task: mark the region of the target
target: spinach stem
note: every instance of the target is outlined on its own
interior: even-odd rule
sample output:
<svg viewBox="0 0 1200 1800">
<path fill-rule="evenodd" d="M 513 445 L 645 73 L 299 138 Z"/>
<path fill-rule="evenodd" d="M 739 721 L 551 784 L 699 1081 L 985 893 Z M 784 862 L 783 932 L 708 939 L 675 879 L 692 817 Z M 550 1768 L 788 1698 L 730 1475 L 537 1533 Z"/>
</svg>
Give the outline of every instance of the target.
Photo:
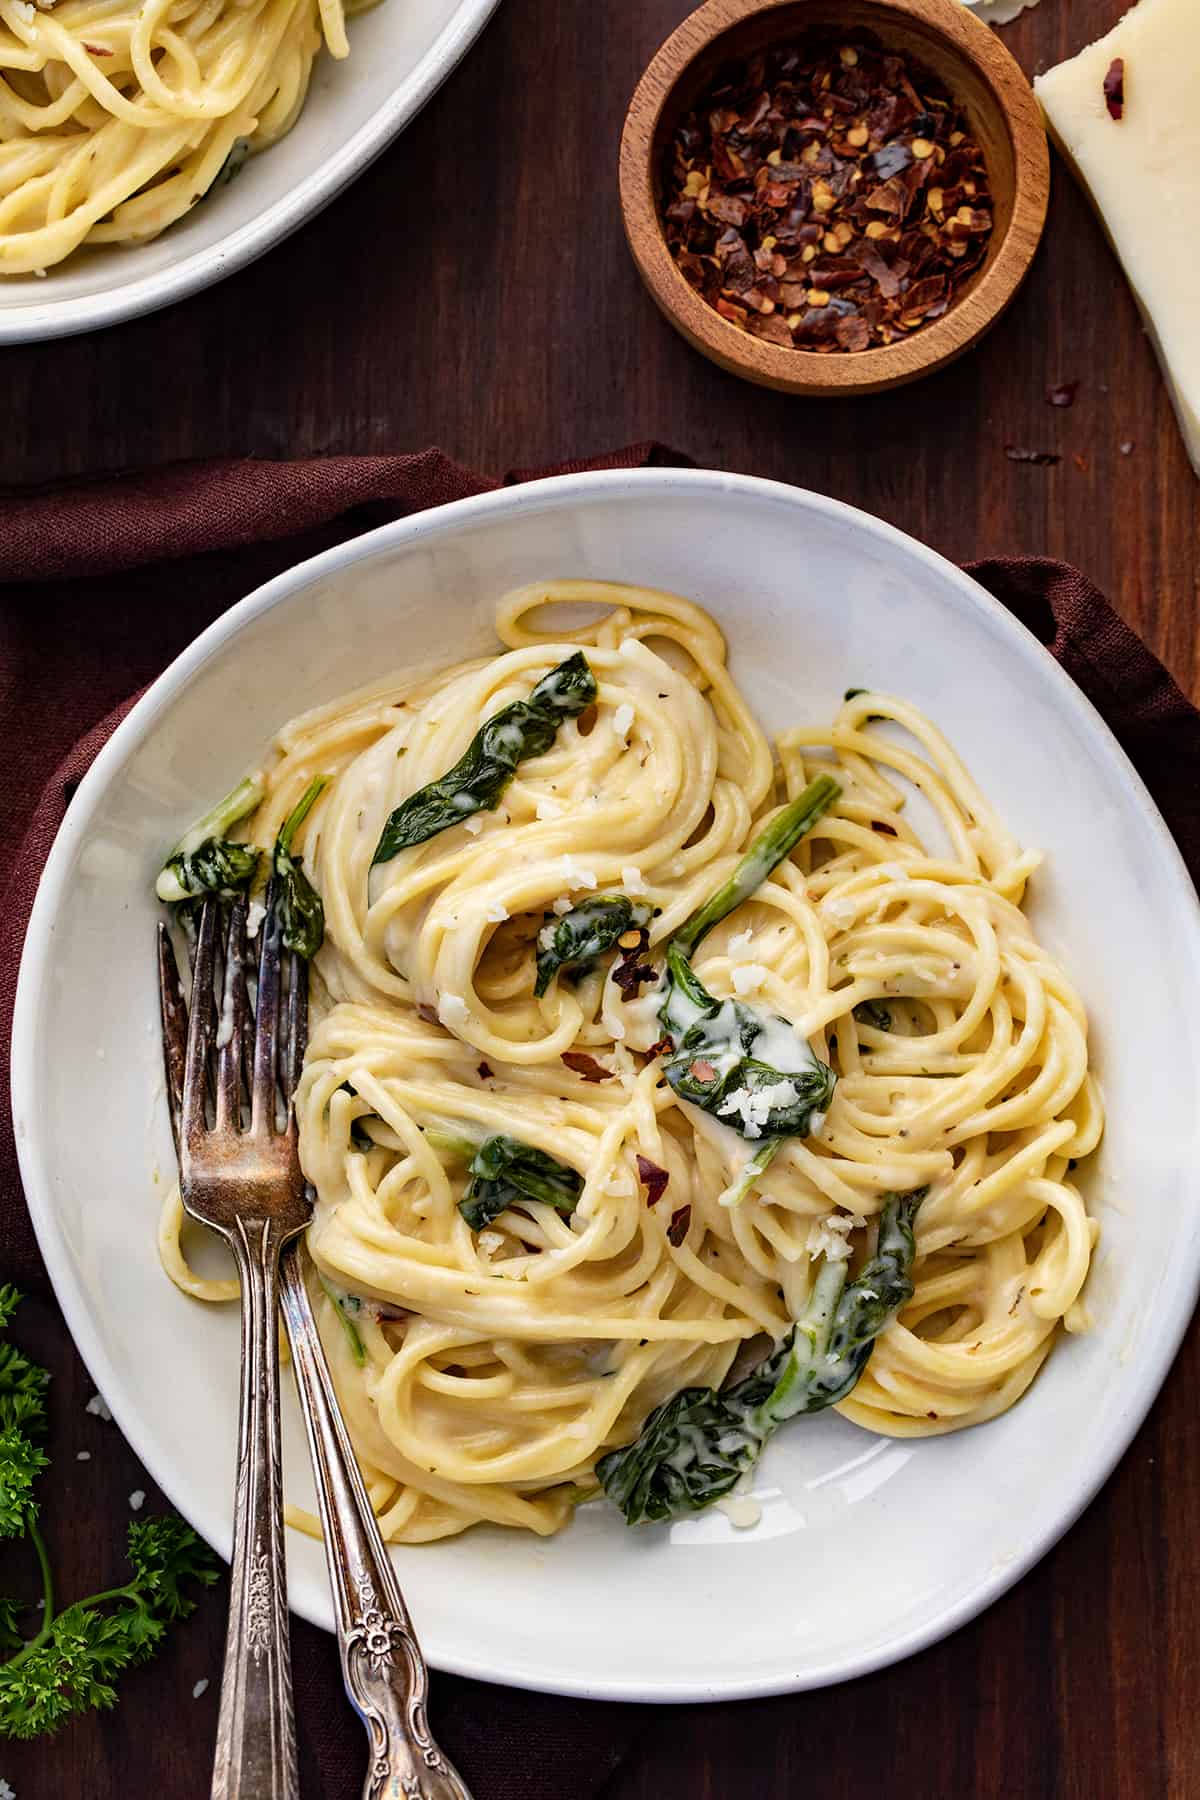
<svg viewBox="0 0 1200 1800">
<path fill-rule="evenodd" d="M 841 794 L 841 787 L 830 775 L 817 776 L 795 799 L 783 808 L 753 841 L 728 880 L 684 922 L 671 941 L 689 958 L 710 931 L 756 891 L 771 873 L 813 827 Z"/>
</svg>

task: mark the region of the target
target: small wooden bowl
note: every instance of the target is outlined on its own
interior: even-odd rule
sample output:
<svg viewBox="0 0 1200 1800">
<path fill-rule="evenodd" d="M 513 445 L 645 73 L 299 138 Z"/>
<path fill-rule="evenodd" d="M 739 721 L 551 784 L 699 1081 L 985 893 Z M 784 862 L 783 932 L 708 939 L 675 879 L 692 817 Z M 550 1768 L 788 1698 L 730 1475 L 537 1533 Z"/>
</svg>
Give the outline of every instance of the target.
<svg viewBox="0 0 1200 1800">
<path fill-rule="evenodd" d="M 663 45 L 642 77 L 627 114 L 620 150 L 620 193 L 627 239 L 642 277 L 663 314 L 696 349 L 729 372 L 779 391 L 816 396 L 877 392 L 933 372 L 968 350 L 1006 309 L 1029 268 L 1044 226 L 1049 190 L 1049 154 L 1040 110 L 1023 72 L 995 35 L 956 0 L 707 0 Z M 659 204 L 663 157 L 680 119 L 704 93 L 720 66 L 815 26 L 830 27 L 847 36 L 865 28 L 887 47 L 921 62 L 963 104 L 990 171 L 995 223 L 986 258 L 944 316 L 890 345 L 861 351 L 818 353 L 763 342 L 723 318 L 691 287 L 676 265 L 664 239 Z"/>
</svg>

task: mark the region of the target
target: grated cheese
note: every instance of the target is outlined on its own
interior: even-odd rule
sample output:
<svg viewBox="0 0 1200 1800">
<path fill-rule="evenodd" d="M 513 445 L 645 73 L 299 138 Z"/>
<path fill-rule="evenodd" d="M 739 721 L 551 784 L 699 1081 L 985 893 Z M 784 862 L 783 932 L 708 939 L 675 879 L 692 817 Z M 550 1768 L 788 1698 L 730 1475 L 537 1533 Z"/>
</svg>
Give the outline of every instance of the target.
<svg viewBox="0 0 1200 1800">
<path fill-rule="evenodd" d="M 737 995 L 741 996 L 754 992 L 760 988 L 769 976 L 770 972 L 764 965 L 752 962 L 736 965 L 732 972 L 732 984 Z"/>
<path fill-rule="evenodd" d="M 617 736 L 623 739 L 627 738 L 634 719 L 634 707 L 626 701 L 617 707 L 613 717 L 613 726 Z"/>
<path fill-rule="evenodd" d="M 815 1221 L 809 1228 L 807 1250 L 811 1257 L 823 1257 L 828 1263 L 848 1260 L 852 1249 L 848 1240 L 849 1218 L 843 1219 L 834 1213 L 825 1218 Z"/>
<path fill-rule="evenodd" d="M 855 898 L 830 896 L 823 900 L 821 910 L 834 925 L 845 925 L 856 917 L 858 910 L 858 902 Z"/>
<path fill-rule="evenodd" d="M 469 1010 L 462 996 L 454 993 L 444 993 L 439 996 L 437 1007 L 439 1021 L 452 1030 L 457 1026 L 465 1025 L 469 1017 Z"/>
<path fill-rule="evenodd" d="M 806 1247 L 811 1257 L 823 1256 L 827 1262 L 847 1261 L 851 1253 L 850 1233 L 865 1226 L 866 1220 L 865 1215 L 840 1212 L 832 1212 L 826 1216 L 815 1221 L 810 1225 Z"/>
<path fill-rule="evenodd" d="M 595 890 L 598 885 L 597 876 L 593 870 L 578 867 L 571 856 L 565 854 L 560 860 L 560 871 L 562 880 L 570 886 Z"/>
<path fill-rule="evenodd" d="M 775 1107 L 793 1104 L 798 1098 L 798 1090 L 791 1081 L 783 1080 L 755 1091 L 739 1089 L 722 1102 L 718 1109 L 718 1116 L 741 1117 L 743 1135 L 751 1139 L 762 1137 L 762 1129 Z"/>
</svg>

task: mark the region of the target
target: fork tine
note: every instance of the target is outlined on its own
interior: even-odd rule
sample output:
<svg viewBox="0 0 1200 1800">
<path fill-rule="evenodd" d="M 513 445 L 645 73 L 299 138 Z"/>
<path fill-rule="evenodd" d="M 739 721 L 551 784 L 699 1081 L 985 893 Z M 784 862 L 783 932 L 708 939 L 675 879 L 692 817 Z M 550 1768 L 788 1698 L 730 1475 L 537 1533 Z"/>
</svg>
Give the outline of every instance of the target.
<svg viewBox="0 0 1200 1800">
<path fill-rule="evenodd" d="M 241 1125 L 243 1035 L 248 1007 L 248 1000 L 245 976 L 246 920 L 246 901 L 238 898 L 231 907 L 228 936 L 226 941 L 221 1015 L 217 1034 L 216 1125 L 217 1130 L 239 1130 Z"/>
<path fill-rule="evenodd" d="M 288 1129 L 293 1133 L 296 1129 L 294 1098 L 303 1063 L 307 1040 L 308 1004 L 308 965 L 305 958 L 293 953 L 290 957 L 290 977 L 287 1016 L 287 1036 L 284 1071 L 288 1116 Z"/>
<path fill-rule="evenodd" d="M 220 901 L 211 896 L 203 904 L 193 966 L 192 989 L 182 1096 L 182 1143 L 185 1148 L 195 1142 L 206 1131 L 207 1071 L 208 1055 L 212 1034 L 214 958 L 220 908 Z"/>
<path fill-rule="evenodd" d="M 276 887 L 273 879 L 266 900 L 267 911 L 261 927 L 261 945 L 257 986 L 252 1085 L 251 1131 L 256 1133 L 273 1131 L 277 1110 L 277 1042 L 279 1015 L 281 962 L 281 934 L 276 904 Z"/>
<path fill-rule="evenodd" d="M 166 923 L 160 922 L 157 927 L 160 1006 L 165 1081 L 174 1143 L 177 1157 L 179 1153 L 188 1024 L 188 1015 L 174 949 Z"/>
</svg>

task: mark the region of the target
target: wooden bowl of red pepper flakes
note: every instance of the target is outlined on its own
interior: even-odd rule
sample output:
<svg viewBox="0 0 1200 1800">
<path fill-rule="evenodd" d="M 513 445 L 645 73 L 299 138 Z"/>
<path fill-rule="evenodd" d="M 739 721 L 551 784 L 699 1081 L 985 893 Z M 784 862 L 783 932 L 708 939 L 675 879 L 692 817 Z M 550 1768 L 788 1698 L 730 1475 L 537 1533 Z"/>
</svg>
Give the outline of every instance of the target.
<svg viewBox="0 0 1200 1800">
<path fill-rule="evenodd" d="M 646 72 L 630 106 L 621 146 L 621 196 L 629 246 L 658 307 L 693 346 L 725 369 L 765 386 L 810 395 L 876 392 L 933 371 L 968 350 L 1006 308 L 1029 268 L 1045 222 L 1050 164 L 1040 111 L 1021 70 L 994 35 L 955 0 L 709 0 L 666 41 Z"/>
</svg>

